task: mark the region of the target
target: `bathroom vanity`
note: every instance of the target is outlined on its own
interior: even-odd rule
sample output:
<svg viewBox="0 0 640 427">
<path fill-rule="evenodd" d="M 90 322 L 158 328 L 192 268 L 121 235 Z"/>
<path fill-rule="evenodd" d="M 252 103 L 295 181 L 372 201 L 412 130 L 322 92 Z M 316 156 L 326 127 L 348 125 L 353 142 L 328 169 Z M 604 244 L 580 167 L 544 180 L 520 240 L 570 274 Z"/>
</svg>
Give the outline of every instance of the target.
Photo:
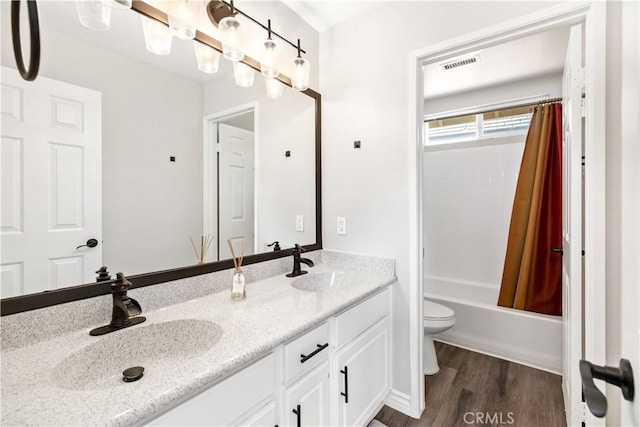
<svg viewBox="0 0 640 427">
<path fill-rule="evenodd" d="M 305 275 L 295 278 L 284 277 L 291 260 L 276 260 L 251 266 L 269 272 L 271 277 L 248 283 L 246 300 L 237 302 L 230 299 L 228 286 L 222 287 L 215 293 L 149 310 L 143 309 L 154 304 L 145 292 L 157 287 L 135 289 L 132 294 L 142 304 L 145 323 L 98 337 L 88 336 L 92 325 L 34 342 L 30 341 L 28 329 L 45 316 L 39 310 L 1 318 L 13 343 L 8 348 L 9 337 L 3 337 L 2 366 L 2 425 L 364 425 L 376 414 L 390 389 L 390 322 L 392 283 L 396 281 L 393 260 L 317 251 L 314 256 L 317 265 Z M 123 382 L 122 371 L 133 366 L 145 367 L 144 376 L 135 382 Z M 228 285 L 231 271 L 215 272 Z M 25 325 L 18 337 L 16 321 Z"/>
</svg>

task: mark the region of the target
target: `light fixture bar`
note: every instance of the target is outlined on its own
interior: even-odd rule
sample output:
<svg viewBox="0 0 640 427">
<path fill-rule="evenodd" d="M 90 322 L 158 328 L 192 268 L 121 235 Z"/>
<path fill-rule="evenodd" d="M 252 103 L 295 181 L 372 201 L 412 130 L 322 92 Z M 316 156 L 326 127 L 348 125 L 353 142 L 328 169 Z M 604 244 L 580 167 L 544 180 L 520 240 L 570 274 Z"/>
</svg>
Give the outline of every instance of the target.
<svg viewBox="0 0 640 427">
<path fill-rule="evenodd" d="M 299 49 L 298 45 L 290 41 L 286 38 L 280 35 L 271 29 L 271 28 L 264 25 L 249 15 L 243 12 L 230 2 L 223 0 L 212 0 L 207 4 L 206 8 L 209 16 L 212 22 L 217 26 L 217 22 L 215 17 L 220 16 L 219 11 L 215 11 L 216 3 L 220 4 L 221 3 L 227 6 L 228 8 L 227 14 L 232 15 L 237 13 L 241 15 L 250 20 L 261 27 L 265 30 L 269 32 L 269 34 L 277 37 L 302 53 L 306 54 L 306 51 Z"/>
<path fill-rule="evenodd" d="M 158 21 L 168 26 L 168 15 L 164 12 L 156 8 L 141 0 L 133 0 L 132 10 L 151 19 Z M 222 42 L 198 30 L 196 30 L 195 40 L 207 45 L 221 53 L 223 53 Z M 260 62 L 246 55 L 242 61 L 240 61 L 259 72 L 261 71 L 260 66 Z M 275 78 L 287 86 L 292 87 L 291 78 L 281 73 Z"/>
</svg>

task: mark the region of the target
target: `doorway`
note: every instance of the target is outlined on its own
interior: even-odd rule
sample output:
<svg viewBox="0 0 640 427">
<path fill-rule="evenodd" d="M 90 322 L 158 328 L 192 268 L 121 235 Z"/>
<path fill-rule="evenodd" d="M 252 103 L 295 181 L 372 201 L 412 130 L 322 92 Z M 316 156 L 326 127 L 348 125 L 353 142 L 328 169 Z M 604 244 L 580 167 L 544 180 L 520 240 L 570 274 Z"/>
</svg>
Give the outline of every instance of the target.
<svg viewBox="0 0 640 427">
<path fill-rule="evenodd" d="M 245 255 L 255 254 L 257 249 L 255 239 L 257 223 L 255 191 L 256 123 L 256 105 L 247 105 L 236 109 L 205 117 L 204 121 L 203 214 L 203 234 L 210 237 L 212 243 L 206 257 L 207 262 L 230 259 L 232 254 L 226 241 L 240 239 L 246 240 Z"/>
<path fill-rule="evenodd" d="M 415 204 L 412 231 L 411 280 L 413 288 L 412 324 L 416 325 L 416 337 L 412 341 L 412 361 L 418 365 L 421 360 L 422 336 L 422 294 L 423 260 L 421 255 L 424 247 L 422 228 L 423 207 L 422 203 L 423 145 L 422 123 L 424 115 L 422 68 L 428 64 L 441 62 L 448 58 L 466 54 L 502 43 L 542 32 L 551 29 L 580 23 L 584 24 L 585 55 L 584 70 L 584 86 L 588 97 L 585 106 L 585 157 L 591 160 L 585 170 L 585 185 L 588 190 L 585 194 L 585 249 L 584 310 L 589 313 L 583 324 L 584 339 L 581 343 L 583 348 L 582 357 L 605 364 L 604 333 L 605 314 L 604 307 L 604 199 L 604 126 L 593 118 L 604 115 L 604 42 L 596 37 L 604 31 L 606 14 L 602 5 L 594 3 L 583 5 L 564 5 L 548 9 L 543 13 L 523 18 L 471 34 L 467 37 L 439 44 L 412 54 L 411 87 L 417 95 L 410 106 L 412 119 L 417 121 L 410 142 L 415 181 L 412 185 L 412 200 Z M 581 419 L 585 404 L 576 395 L 567 406 L 567 420 L 571 425 L 584 421 L 589 425 L 596 425 L 596 420 L 587 413 L 585 421 Z M 420 376 L 413 385 L 420 390 L 421 399 L 425 396 Z M 573 389 L 580 386 L 580 378 L 571 377 L 569 381 Z M 576 301 L 580 307 L 582 301 Z"/>
</svg>

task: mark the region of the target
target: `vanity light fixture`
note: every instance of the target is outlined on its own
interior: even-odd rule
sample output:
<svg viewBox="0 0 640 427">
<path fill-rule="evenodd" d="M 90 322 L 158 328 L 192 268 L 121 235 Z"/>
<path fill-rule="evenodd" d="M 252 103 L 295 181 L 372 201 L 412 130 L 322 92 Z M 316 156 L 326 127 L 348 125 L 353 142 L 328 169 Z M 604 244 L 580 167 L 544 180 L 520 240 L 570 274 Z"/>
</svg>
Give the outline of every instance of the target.
<svg viewBox="0 0 640 427">
<path fill-rule="evenodd" d="M 293 74 L 291 78 L 292 86 L 295 90 L 302 91 L 308 89 L 309 78 L 310 74 L 310 65 L 308 61 L 301 56 L 300 39 L 298 39 L 298 56 L 294 60 L 294 69 Z"/>
<path fill-rule="evenodd" d="M 76 0 L 76 8 L 79 20 L 82 25 L 88 28 L 99 31 L 109 31 L 112 11 L 114 0 Z"/>
<path fill-rule="evenodd" d="M 268 21 L 266 26 L 234 6 L 233 0 L 229 2 L 222 0 L 210 0 L 206 7 L 207 13 L 211 22 L 221 31 L 224 56 L 233 61 L 242 61 L 232 54 L 242 46 L 238 38 L 241 33 L 238 30 L 240 23 L 236 16 L 240 15 L 266 30 L 268 34 L 268 39 L 263 45 L 265 49 L 260 64 L 260 70 L 263 75 L 268 86 L 275 84 L 266 80 L 277 78 L 279 73 L 275 66 L 276 58 L 276 44 L 271 36 L 277 37 L 297 50 L 297 56 L 294 60 L 294 72 L 291 82 L 293 88 L 300 91 L 308 89 L 310 63 L 300 55 L 306 51 L 301 50 L 300 39 L 297 40 L 297 45 L 277 33 L 271 29 L 271 20 Z M 236 49 L 231 49 L 232 42 Z"/>
<path fill-rule="evenodd" d="M 233 62 L 235 81 L 238 86 L 243 87 L 252 87 L 254 80 L 254 69 L 242 62 Z"/>
<path fill-rule="evenodd" d="M 198 15 L 201 3 L 201 0 L 171 0 L 169 4 L 167 15 L 168 15 L 169 26 L 173 35 L 182 40 L 189 40 L 194 39 L 196 32 L 195 22 Z"/>
<path fill-rule="evenodd" d="M 215 73 L 218 71 L 220 58 L 220 53 L 211 47 L 195 40 L 193 41 L 194 45 L 197 62 L 199 70 L 206 73 Z"/>
<path fill-rule="evenodd" d="M 279 72 L 275 66 L 275 55 L 276 43 L 273 41 L 271 33 L 271 21 L 269 18 L 267 23 L 268 31 L 268 37 L 264 44 L 264 48 L 265 48 L 260 66 L 262 75 L 266 78 L 274 78 L 278 76 Z"/>
<path fill-rule="evenodd" d="M 142 15 L 141 16 L 141 21 L 147 50 L 157 55 L 169 55 L 171 50 L 172 36 L 170 29 L 167 26 L 160 22 Z"/>
<path fill-rule="evenodd" d="M 278 79 L 274 78 L 265 78 L 266 93 L 268 98 L 277 99 L 283 97 L 284 86 Z"/>
</svg>

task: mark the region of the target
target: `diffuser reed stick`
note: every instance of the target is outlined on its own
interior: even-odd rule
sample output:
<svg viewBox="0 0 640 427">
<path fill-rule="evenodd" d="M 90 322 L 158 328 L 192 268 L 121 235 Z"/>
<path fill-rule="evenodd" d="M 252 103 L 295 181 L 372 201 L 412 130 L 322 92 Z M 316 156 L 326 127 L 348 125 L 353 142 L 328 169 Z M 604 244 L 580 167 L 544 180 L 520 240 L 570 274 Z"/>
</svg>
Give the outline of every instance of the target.
<svg viewBox="0 0 640 427">
<path fill-rule="evenodd" d="M 197 248 L 195 243 L 191 236 L 189 238 L 191 242 L 198 263 L 204 263 L 205 258 L 208 250 L 213 239 L 213 235 L 205 235 L 201 236 L 199 249 Z"/>
</svg>

